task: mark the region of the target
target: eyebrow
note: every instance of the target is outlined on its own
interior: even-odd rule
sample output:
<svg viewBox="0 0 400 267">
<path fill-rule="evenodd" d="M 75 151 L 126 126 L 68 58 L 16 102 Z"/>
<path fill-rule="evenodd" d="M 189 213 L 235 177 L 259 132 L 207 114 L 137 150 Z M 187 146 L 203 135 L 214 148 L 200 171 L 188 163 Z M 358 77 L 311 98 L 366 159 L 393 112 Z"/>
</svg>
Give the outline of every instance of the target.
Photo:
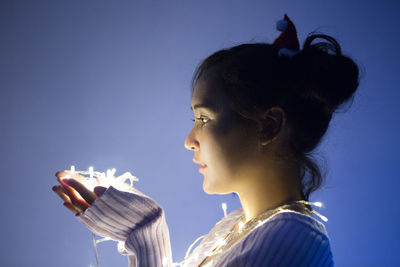
<svg viewBox="0 0 400 267">
<path fill-rule="evenodd" d="M 190 108 L 192 111 L 197 109 L 200 108 L 208 109 L 215 112 L 218 110 L 213 106 L 206 104 L 196 104 L 192 107 L 194 108 L 190 107 Z"/>
</svg>

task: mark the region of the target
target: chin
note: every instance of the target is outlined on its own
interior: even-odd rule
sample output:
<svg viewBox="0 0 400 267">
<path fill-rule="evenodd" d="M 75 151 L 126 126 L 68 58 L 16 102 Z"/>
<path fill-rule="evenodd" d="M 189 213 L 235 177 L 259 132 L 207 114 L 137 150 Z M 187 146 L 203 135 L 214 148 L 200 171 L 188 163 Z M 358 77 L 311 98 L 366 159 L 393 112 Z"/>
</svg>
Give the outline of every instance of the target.
<svg viewBox="0 0 400 267">
<path fill-rule="evenodd" d="M 219 188 L 217 185 L 213 184 L 207 184 L 205 180 L 204 179 L 203 187 L 203 191 L 207 194 L 225 194 L 232 193 L 231 191 L 227 190 L 225 189 L 227 188 Z"/>
<path fill-rule="evenodd" d="M 204 181 L 203 186 L 203 191 L 207 194 L 215 194 L 215 193 L 212 189 L 211 187 L 210 189 L 209 185 L 208 187 Z"/>
</svg>

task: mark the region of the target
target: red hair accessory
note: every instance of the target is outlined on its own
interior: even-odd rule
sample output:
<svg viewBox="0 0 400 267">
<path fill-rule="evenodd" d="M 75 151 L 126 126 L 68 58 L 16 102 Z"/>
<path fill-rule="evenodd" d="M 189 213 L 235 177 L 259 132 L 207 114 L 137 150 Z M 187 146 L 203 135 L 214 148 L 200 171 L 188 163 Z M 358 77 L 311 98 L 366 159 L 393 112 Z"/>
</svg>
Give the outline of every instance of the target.
<svg viewBox="0 0 400 267">
<path fill-rule="evenodd" d="M 300 49 L 300 45 L 298 40 L 297 33 L 295 26 L 293 23 L 285 13 L 284 15 L 284 19 L 278 21 L 276 26 L 278 30 L 282 32 L 279 36 L 280 37 L 276 38 L 273 44 L 281 48 L 279 51 L 279 55 L 293 56 L 293 55 L 297 54 Z"/>
</svg>

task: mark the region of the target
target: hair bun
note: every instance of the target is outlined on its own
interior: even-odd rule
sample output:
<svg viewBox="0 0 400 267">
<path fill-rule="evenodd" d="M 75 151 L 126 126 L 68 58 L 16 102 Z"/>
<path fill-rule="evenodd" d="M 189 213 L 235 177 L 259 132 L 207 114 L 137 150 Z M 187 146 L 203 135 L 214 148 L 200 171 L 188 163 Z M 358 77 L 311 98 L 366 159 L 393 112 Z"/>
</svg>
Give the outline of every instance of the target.
<svg viewBox="0 0 400 267">
<path fill-rule="evenodd" d="M 341 48 L 337 41 L 333 38 L 327 35 L 321 34 L 311 34 L 306 39 L 303 46 L 303 50 L 294 57 L 297 75 L 299 80 L 302 85 L 302 90 L 301 95 L 307 98 L 313 98 L 325 104 L 325 111 L 331 114 L 343 103 L 348 101 L 352 97 L 358 86 L 359 82 L 359 71 L 358 67 L 353 60 L 348 57 L 342 55 Z M 324 41 L 320 41 L 313 44 L 311 43 L 318 38 L 324 39 Z"/>
</svg>

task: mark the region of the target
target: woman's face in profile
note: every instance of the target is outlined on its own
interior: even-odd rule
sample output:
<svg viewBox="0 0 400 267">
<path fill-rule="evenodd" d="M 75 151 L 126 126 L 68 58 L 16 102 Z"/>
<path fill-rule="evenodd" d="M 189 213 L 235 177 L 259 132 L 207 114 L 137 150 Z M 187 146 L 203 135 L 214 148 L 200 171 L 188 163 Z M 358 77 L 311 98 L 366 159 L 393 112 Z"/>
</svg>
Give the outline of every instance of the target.
<svg viewBox="0 0 400 267">
<path fill-rule="evenodd" d="M 245 185 L 245 175 L 254 161 L 252 160 L 255 156 L 254 152 L 258 150 L 258 142 L 255 128 L 249 126 L 247 122 L 230 108 L 228 97 L 219 89 L 217 81 L 207 76 L 198 81 L 194 90 L 191 105 L 195 118 L 195 122 L 193 127 L 185 141 L 185 147 L 190 150 L 194 150 L 194 161 L 207 166 L 199 171 L 204 175 L 203 190 L 209 194 L 225 194 L 235 192 L 238 187 Z"/>
</svg>

